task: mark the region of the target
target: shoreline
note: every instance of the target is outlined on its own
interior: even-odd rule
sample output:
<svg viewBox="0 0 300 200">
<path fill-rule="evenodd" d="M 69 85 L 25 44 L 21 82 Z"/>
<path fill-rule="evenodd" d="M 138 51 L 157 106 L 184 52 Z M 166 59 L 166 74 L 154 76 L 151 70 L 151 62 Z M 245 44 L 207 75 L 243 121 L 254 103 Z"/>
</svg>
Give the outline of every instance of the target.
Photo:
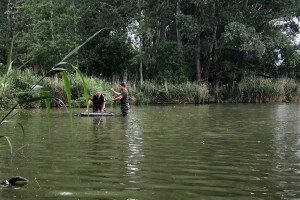
<svg viewBox="0 0 300 200">
<path fill-rule="evenodd" d="M 135 104 L 130 104 L 130 105 L 135 107 L 154 106 L 193 106 L 212 105 L 269 105 L 288 104 L 298 104 L 300 101 L 277 101 L 275 102 L 252 102 L 248 103 L 244 102 L 228 102 L 216 103 L 218 102 L 202 103 L 198 104 L 192 103 L 181 103 L 165 102 L 153 103 L 141 105 Z M 46 109 L 46 107 L 28 107 L 26 108 L 18 107 L 14 110 L 39 110 Z M 107 105 L 106 108 L 117 108 L 120 106 L 118 105 Z M 67 108 L 65 107 L 51 107 L 51 109 L 63 109 L 67 110 Z M 0 107 L 0 111 L 9 111 L 9 108 L 6 108 Z M 73 111 L 75 109 L 84 109 L 87 107 L 72 107 Z"/>
</svg>

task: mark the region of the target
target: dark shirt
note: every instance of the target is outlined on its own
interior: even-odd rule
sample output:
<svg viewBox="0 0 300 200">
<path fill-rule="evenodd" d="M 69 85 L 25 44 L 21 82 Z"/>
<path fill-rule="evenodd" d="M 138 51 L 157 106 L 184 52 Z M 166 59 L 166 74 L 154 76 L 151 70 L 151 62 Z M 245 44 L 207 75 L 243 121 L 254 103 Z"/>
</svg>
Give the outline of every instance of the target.
<svg viewBox="0 0 300 200">
<path fill-rule="evenodd" d="M 124 89 L 121 93 L 122 99 L 120 100 L 121 104 L 121 105 L 128 104 L 128 93 L 127 89 Z"/>
<path fill-rule="evenodd" d="M 93 107 L 97 108 L 102 109 L 103 104 L 105 101 L 105 99 L 103 95 L 102 94 L 98 97 L 95 95 L 93 96 L 91 100 L 93 103 Z"/>
</svg>

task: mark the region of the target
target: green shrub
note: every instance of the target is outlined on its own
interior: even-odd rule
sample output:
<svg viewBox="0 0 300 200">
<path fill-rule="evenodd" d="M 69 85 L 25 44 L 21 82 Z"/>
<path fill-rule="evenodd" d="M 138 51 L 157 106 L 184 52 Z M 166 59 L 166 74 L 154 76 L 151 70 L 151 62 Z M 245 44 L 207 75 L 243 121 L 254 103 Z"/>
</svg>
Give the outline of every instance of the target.
<svg viewBox="0 0 300 200">
<path fill-rule="evenodd" d="M 5 109 L 13 107 L 17 102 L 17 99 L 12 95 L 9 94 L 5 95 L 0 95 L 0 108 Z"/>
<path fill-rule="evenodd" d="M 147 96 L 142 92 L 137 92 L 139 93 L 135 94 L 135 101 L 137 105 L 148 105 L 150 102 L 150 98 Z"/>
</svg>

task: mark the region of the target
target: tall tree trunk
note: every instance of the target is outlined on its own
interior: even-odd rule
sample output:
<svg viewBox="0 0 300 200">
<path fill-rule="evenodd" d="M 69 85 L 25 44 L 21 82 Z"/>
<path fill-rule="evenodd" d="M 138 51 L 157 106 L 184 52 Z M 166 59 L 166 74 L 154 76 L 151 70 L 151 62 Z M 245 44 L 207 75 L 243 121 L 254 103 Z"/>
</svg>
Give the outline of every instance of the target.
<svg viewBox="0 0 300 200">
<path fill-rule="evenodd" d="M 15 0 L 8 0 L 7 3 L 7 13 L 6 11 L 7 15 L 7 23 L 9 28 L 8 29 L 8 36 L 11 40 L 15 35 L 15 18 L 14 14 Z"/>
<path fill-rule="evenodd" d="M 124 71 L 123 78 L 123 82 L 127 83 L 128 77 L 128 71 L 127 66 Z"/>
<path fill-rule="evenodd" d="M 12 38 L 12 13 L 11 15 L 12 11 L 12 0 L 8 0 L 7 5 L 7 13 L 6 11 L 7 15 L 7 24 L 9 28 L 8 34 L 8 38 Z"/>
<path fill-rule="evenodd" d="M 216 17 L 216 0 L 215 0 L 213 4 L 213 8 L 212 17 L 214 20 L 214 25 L 213 31 L 212 42 L 209 50 L 209 54 L 207 66 L 205 68 L 204 79 L 207 84 L 209 80 L 209 73 L 211 65 L 214 61 L 215 56 L 214 55 L 215 52 L 214 52 L 217 40 L 216 38 L 217 36 L 217 31 L 218 27 Z"/>
<path fill-rule="evenodd" d="M 215 58 L 215 51 L 217 43 L 217 30 L 218 28 L 217 23 L 214 27 L 213 38 L 212 44 L 211 44 L 209 52 L 209 56 L 207 65 L 205 69 L 205 82 L 208 83 L 209 76 L 209 72 L 211 67 L 211 64 L 214 62 Z"/>
<path fill-rule="evenodd" d="M 162 34 L 162 39 L 166 40 L 167 36 L 168 27 L 168 23 L 166 19 L 162 19 L 161 27 L 162 31 L 162 32 L 161 36 Z M 169 4 L 170 6 L 169 0 L 167 0 L 165 1 L 166 5 L 163 5 L 169 7 Z"/>
<path fill-rule="evenodd" d="M 76 18 L 76 14 L 78 13 L 74 11 L 77 11 L 76 8 L 75 0 L 71 0 L 71 5 L 72 5 L 74 9 L 73 19 L 74 33 L 76 37 L 78 34 L 78 24 Z M 78 68 L 79 65 L 79 54 L 76 54 L 76 64 Z"/>
<path fill-rule="evenodd" d="M 74 12 L 73 18 L 74 32 L 77 36 L 78 28 L 76 17 L 76 13 Z M 71 3 L 74 8 L 75 10 L 76 8 L 75 0 L 71 0 Z"/>
<path fill-rule="evenodd" d="M 16 35 L 16 18 L 15 14 L 16 0 L 8 0 L 7 3 L 7 17 L 6 15 L 8 27 L 7 37 L 10 41 L 14 39 Z M 17 58 L 16 53 L 17 52 L 13 51 L 13 58 L 14 64 L 16 64 Z M 7 48 L 8 49 L 10 49 L 10 43 L 9 41 Z"/>
<path fill-rule="evenodd" d="M 141 60 L 140 65 L 140 69 L 139 67 L 140 75 L 140 84 L 142 87 L 143 83 L 143 63 Z"/>
<path fill-rule="evenodd" d="M 142 87 L 143 83 L 143 67 L 142 52 L 142 41 L 140 41 L 139 54 L 140 52 L 140 64 L 139 68 L 140 80 L 140 84 Z"/>
<path fill-rule="evenodd" d="M 180 6 L 181 0 L 177 0 L 176 7 L 176 30 L 177 42 L 179 46 L 182 46 L 182 40 L 179 27 L 179 23 L 178 18 L 181 11 L 180 10 Z"/>
<path fill-rule="evenodd" d="M 141 33 L 139 37 L 140 38 L 139 45 L 140 62 L 139 70 L 140 80 L 140 84 L 142 87 L 143 83 L 143 61 L 142 57 L 143 45 L 143 37 Z M 142 0 L 138 0 L 139 13 L 140 15 L 139 17 L 141 22 L 143 20 L 142 9 Z"/>
<path fill-rule="evenodd" d="M 199 30 L 197 35 L 196 44 L 196 80 L 197 82 L 201 82 L 201 50 L 201 30 Z M 201 17 L 201 8 L 200 4 L 197 4 L 196 7 L 195 17 L 197 20 L 199 28 L 200 26 L 201 28 L 201 22 L 202 24 Z"/>
<path fill-rule="evenodd" d="M 160 27 L 161 29 L 160 25 L 160 21 L 158 20 L 157 19 L 156 26 L 156 38 L 155 42 L 156 44 L 159 43 L 161 36 L 161 32 Z"/>
<path fill-rule="evenodd" d="M 49 1 L 50 5 L 50 24 L 51 36 L 53 42 L 54 40 L 54 26 L 53 19 L 54 11 L 53 4 L 53 0 L 51 0 Z"/>
<path fill-rule="evenodd" d="M 51 0 L 49 1 L 50 5 L 50 23 L 51 37 L 53 43 L 55 39 L 54 34 L 54 24 L 53 20 L 54 10 L 53 0 Z M 58 76 L 56 73 L 54 76 L 55 81 L 56 80 L 58 80 Z"/>
<path fill-rule="evenodd" d="M 201 80 L 201 32 L 199 32 L 197 36 L 196 52 L 196 78 L 197 82 L 200 82 Z"/>
</svg>

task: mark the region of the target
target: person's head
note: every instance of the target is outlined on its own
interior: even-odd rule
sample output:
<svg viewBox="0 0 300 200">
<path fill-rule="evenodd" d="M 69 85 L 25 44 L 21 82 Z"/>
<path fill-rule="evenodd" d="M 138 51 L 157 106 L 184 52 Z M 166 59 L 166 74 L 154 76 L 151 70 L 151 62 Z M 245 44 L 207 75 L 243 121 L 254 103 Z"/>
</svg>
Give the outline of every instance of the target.
<svg viewBox="0 0 300 200">
<path fill-rule="evenodd" d="M 126 87 L 126 85 L 123 81 L 122 84 L 121 82 L 119 86 L 121 90 L 125 89 Z"/>
<path fill-rule="evenodd" d="M 96 93 L 97 98 L 98 96 L 99 98 L 101 94 L 98 90 Z"/>
</svg>

